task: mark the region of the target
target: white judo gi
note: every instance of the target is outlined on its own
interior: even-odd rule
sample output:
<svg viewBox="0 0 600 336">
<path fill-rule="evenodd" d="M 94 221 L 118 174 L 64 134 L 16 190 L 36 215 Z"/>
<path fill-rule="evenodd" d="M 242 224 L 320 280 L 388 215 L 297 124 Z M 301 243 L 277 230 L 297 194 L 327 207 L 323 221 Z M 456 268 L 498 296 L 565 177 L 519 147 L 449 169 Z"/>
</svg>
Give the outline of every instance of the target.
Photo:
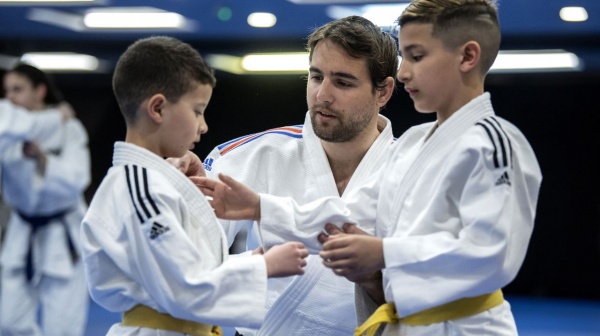
<svg viewBox="0 0 600 336">
<path fill-rule="evenodd" d="M 248 185 L 256 191 L 275 195 L 292 197 L 299 203 L 305 203 L 326 196 L 339 196 L 337 188 L 327 158 L 320 141 L 312 129 L 308 112 L 303 126 L 282 127 L 235 139 L 217 147 L 206 157 L 204 164 L 208 177 L 216 178 L 218 173 L 224 173 Z M 268 336 L 281 335 L 317 335 L 346 336 L 352 334 L 356 326 L 354 303 L 354 284 L 343 277 L 336 276 L 331 270 L 324 267 L 319 256 L 311 255 L 306 259 L 308 263 L 302 276 L 268 279 L 267 315 L 260 331 L 237 328 L 243 336 L 262 335 Z M 350 180 L 342 198 L 376 172 L 391 153 L 391 145 L 394 140 L 390 123 L 387 118 L 380 116 L 381 133 L 364 157 Z M 252 250 L 261 245 L 257 228 L 251 221 L 223 221 L 230 243 L 244 225 L 248 225 L 247 249 Z"/>
<path fill-rule="evenodd" d="M 396 142 L 392 156 L 377 178 L 343 200 L 338 198 L 323 199 L 301 206 L 289 199 L 261 195 L 261 217 L 260 226 L 263 242 L 268 246 L 294 238 L 305 242 L 307 247 L 320 248 L 316 238 L 325 223 L 354 222 L 366 227 L 376 225 L 376 235 L 383 238 L 384 261 L 383 282 L 386 301 L 395 304 L 399 316 L 403 317 L 462 298 L 478 296 L 496 291 L 512 281 L 522 265 L 533 228 L 536 207 L 542 176 L 535 154 L 523 134 L 512 124 L 494 115 L 488 92 L 466 104 L 435 130 L 435 122 L 412 127 Z M 505 301 L 501 305 L 472 316 L 424 326 L 411 326 L 400 323 L 386 326 L 385 335 L 517 335 L 516 328 L 509 304 Z"/>
<path fill-rule="evenodd" d="M 78 119 L 70 119 L 63 123 L 56 121 L 58 113 L 43 111 L 29 114 L 42 117 L 54 123 L 43 127 L 53 126 L 51 132 L 44 131 L 40 128 L 34 139 L 47 156 L 46 167 L 43 176 L 38 172 L 35 160 L 23 156 L 23 141 L 5 147 L 1 155 L 3 199 L 12 209 L 2 248 L 0 260 L 2 267 L 2 297 L 0 322 L 3 335 L 83 335 L 87 318 L 89 298 L 79 251 L 79 227 L 87 206 L 83 194 L 90 182 L 91 176 L 90 158 L 87 133 Z M 42 308 L 42 325 L 41 330 L 37 323 L 38 306 Z M 30 223 L 45 218 L 48 223 L 35 225 Z M 26 274 L 30 266 L 33 273 Z"/>
<path fill-rule="evenodd" d="M 124 312 L 140 304 L 181 319 L 223 326 L 259 327 L 265 315 L 266 285 L 267 273 L 263 256 L 229 258 L 225 234 L 206 198 L 188 178 L 156 154 L 130 143 L 118 142 L 114 146 L 113 165 L 97 190 L 82 224 L 82 245 L 86 272 L 92 298 L 101 306 L 112 312 Z M 109 335 L 178 335 L 178 333 L 155 329 L 123 326 L 119 323 L 110 328 Z"/>
</svg>

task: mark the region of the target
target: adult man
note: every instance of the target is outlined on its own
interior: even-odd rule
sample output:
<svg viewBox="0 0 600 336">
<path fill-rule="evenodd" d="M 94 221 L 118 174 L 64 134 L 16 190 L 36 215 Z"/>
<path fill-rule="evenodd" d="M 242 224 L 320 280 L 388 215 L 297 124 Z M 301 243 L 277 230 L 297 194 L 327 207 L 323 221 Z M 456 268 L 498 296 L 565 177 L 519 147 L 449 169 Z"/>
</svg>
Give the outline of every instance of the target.
<svg viewBox="0 0 600 336">
<path fill-rule="evenodd" d="M 218 173 L 224 173 L 246 184 L 258 192 L 291 197 L 301 204 L 326 196 L 344 196 L 348 190 L 358 187 L 382 165 L 394 140 L 389 120 L 378 114 L 393 94 L 398 63 L 396 44 L 392 37 L 363 17 L 351 16 L 331 22 L 315 30 L 309 37 L 308 44 L 310 66 L 307 82 L 307 103 L 309 108 L 304 125 L 278 128 L 236 139 L 216 147 L 205 159 L 204 164 L 208 177 L 216 177 Z M 323 267 L 319 255 L 311 255 L 303 276 L 269 280 L 268 289 L 267 315 L 260 330 L 239 329 L 240 335 L 352 335 L 356 326 L 354 303 L 354 284 Z M 223 222 L 231 245 L 235 236 L 244 226 L 248 225 L 247 249 L 252 250 L 261 246 L 258 231 L 251 221 Z"/>
</svg>

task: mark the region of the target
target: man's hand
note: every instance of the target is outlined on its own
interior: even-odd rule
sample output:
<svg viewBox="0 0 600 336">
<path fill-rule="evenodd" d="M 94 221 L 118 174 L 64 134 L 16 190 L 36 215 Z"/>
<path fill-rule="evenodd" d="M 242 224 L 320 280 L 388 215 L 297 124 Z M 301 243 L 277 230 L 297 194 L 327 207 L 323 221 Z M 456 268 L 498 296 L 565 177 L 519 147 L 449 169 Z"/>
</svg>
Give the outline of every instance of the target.
<svg viewBox="0 0 600 336">
<path fill-rule="evenodd" d="M 198 179 L 201 177 L 205 177 L 206 175 L 202 162 L 198 156 L 194 153 L 192 151 L 188 151 L 183 157 L 177 158 L 167 158 L 166 161 L 179 170 L 185 175 L 199 188 L 200 188 Z"/>
<path fill-rule="evenodd" d="M 260 220 L 260 198 L 258 194 L 248 187 L 232 178 L 223 174 L 219 174 L 220 181 L 199 176 L 197 185 L 204 194 L 210 198 L 209 201 L 215 212 L 216 216 L 223 219 L 238 220 L 243 219 Z"/>
</svg>

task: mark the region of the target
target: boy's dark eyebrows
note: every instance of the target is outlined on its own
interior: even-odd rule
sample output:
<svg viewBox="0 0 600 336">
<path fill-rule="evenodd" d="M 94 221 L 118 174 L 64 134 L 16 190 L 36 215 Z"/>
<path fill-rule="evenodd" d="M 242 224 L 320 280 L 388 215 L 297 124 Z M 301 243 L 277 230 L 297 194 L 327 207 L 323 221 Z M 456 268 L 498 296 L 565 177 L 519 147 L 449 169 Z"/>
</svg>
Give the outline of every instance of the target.
<svg viewBox="0 0 600 336">
<path fill-rule="evenodd" d="M 407 53 L 419 47 L 417 44 L 412 44 L 407 46 L 406 46 L 401 49 L 399 49 L 399 55 L 402 56 L 404 49 L 404 53 Z"/>
</svg>

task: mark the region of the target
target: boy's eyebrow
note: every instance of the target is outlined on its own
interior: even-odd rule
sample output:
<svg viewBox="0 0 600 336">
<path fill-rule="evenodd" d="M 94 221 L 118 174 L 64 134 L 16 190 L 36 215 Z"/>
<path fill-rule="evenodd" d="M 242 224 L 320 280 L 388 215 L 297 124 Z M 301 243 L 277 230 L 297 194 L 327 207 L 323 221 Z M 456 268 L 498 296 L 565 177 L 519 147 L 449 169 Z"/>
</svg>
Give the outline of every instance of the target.
<svg viewBox="0 0 600 336">
<path fill-rule="evenodd" d="M 331 72 L 331 76 L 334 77 L 338 77 L 353 80 L 358 80 L 358 78 L 352 74 L 344 72 Z M 313 72 L 321 74 L 323 73 L 321 70 L 313 66 L 310 66 L 309 68 L 309 72 Z"/>
<path fill-rule="evenodd" d="M 407 53 L 420 46 L 416 44 L 412 44 L 407 46 L 403 48 L 401 49 L 403 49 L 405 53 Z M 401 50 L 399 50 L 400 57 L 401 56 L 402 56 L 403 51 Z"/>
</svg>

